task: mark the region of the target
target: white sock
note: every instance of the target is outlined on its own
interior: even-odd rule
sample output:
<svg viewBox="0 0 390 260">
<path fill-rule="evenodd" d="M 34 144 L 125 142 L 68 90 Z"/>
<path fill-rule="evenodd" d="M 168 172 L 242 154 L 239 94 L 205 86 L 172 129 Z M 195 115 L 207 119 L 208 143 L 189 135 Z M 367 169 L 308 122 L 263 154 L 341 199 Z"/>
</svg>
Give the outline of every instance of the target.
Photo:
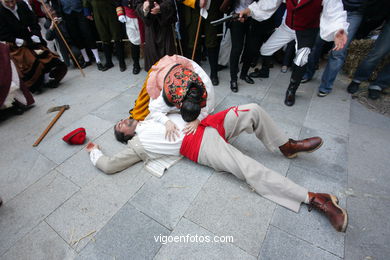
<svg viewBox="0 0 390 260">
<path fill-rule="evenodd" d="M 97 63 L 101 63 L 100 56 L 99 58 L 98 50 L 96 49 L 91 49 L 92 52 L 95 58 L 96 62 Z"/>
<path fill-rule="evenodd" d="M 81 49 L 80 51 L 83 57 L 85 62 L 89 62 L 90 60 L 86 52 L 86 49 L 84 48 L 85 49 Z"/>
<path fill-rule="evenodd" d="M 44 83 L 48 83 L 50 79 L 50 78 L 49 74 L 51 73 L 45 73 L 44 76 Z"/>
</svg>

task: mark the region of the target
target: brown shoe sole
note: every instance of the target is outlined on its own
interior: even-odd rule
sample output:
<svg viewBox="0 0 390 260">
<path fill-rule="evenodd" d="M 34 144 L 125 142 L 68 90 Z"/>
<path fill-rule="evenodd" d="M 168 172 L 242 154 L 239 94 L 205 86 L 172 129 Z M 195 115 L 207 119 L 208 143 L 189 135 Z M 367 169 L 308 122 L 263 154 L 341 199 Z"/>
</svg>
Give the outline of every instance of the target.
<svg viewBox="0 0 390 260">
<path fill-rule="evenodd" d="M 348 224 L 348 215 L 345 209 L 341 208 L 338 204 L 339 201 L 337 197 L 333 195 L 330 195 L 331 199 L 333 204 L 343 212 L 344 216 L 344 220 L 341 230 L 338 232 L 345 232 Z"/>
<path fill-rule="evenodd" d="M 308 151 L 303 151 L 292 154 L 288 156 L 285 156 L 289 159 L 292 159 L 297 157 L 299 155 L 297 154 L 304 153 L 311 153 L 317 150 L 322 146 L 323 142 L 323 140 L 321 140 L 321 142 L 315 149 Z"/>
</svg>

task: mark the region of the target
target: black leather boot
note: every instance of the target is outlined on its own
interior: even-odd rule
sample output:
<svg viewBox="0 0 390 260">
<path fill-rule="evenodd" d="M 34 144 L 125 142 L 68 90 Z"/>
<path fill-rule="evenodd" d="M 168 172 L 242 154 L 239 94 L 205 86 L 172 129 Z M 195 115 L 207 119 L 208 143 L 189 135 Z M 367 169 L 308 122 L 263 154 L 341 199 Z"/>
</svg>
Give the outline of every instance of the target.
<svg viewBox="0 0 390 260">
<path fill-rule="evenodd" d="M 126 70 L 126 65 L 124 57 L 124 49 L 123 42 L 121 41 L 117 41 L 114 43 L 115 47 L 117 56 L 119 63 L 121 73 L 122 72 Z"/>
<path fill-rule="evenodd" d="M 132 44 L 131 48 L 131 52 L 133 61 L 133 72 L 132 72 L 134 75 L 139 74 L 140 70 L 141 70 L 139 62 L 140 54 L 140 47 L 141 46 Z"/>
<path fill-rule="evenodd" d="M 211 71 L 210 75 L 210 79 L 211 79 L 213 85 L 215 86 L 219 85 L 218 70 L 218 62 L 219 48 L 217 47 L 213 48 L 209 48 L 208 51 L 209 62 Z"/>
<path fill-rule="evenodd" d="M 104 52 L 105 58 L 106 61 L 102 70 L 100 71 L 105 71 L 113 67 L 114 66 L 112 62 L 112 47 L 110 43 L 106 44 L 107 43 L 103 43 L 102 46 Z"/>
<path fill-rule="evenodd" d="M 299 85 L 300 84 L 297 84 L 291 79 L 289 86 L 287 89 L 286 93 L 285 102 L 284 100 L 285 105 L 289 106 L 293 106 L 295 102 L 295 94 L 297 89 Z"/>
</svg>

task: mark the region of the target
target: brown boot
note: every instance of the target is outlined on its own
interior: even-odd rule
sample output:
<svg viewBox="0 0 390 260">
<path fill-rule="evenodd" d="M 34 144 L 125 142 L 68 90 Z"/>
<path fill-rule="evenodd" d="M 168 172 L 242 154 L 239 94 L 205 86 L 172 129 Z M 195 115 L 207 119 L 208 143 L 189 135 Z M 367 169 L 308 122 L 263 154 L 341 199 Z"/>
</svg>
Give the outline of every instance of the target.
<svg viewBox="0 0 390 260">
<path fill-rule="evenodd" d="M 296 141 L 292 139 L 289 139 L 289 141 L 283 145 L 279 147 L 280 150 L 284 156 L 290 159 L 296 157 L 298 153 L 303 152 L 312 152 L 320 148 L 323 143 L 323 140 L 319 137 L 311 137 L 313 138 L 309 138 L 302 140 L 298 140 Z"/>
<path fill-rule="evenodd" d="M 346 210 L 342 208 L 338 205 L 338 200 L 336 196 L 328 194 L 322 193 L 313 193 L 309 192 L 309 212 L 314 208 L 324 213 L 328 218 L 332 225 L 337 231 L 341 232 L 345 232 L 347 227 L 348 221 L 348 216 Z"/>
</svg>

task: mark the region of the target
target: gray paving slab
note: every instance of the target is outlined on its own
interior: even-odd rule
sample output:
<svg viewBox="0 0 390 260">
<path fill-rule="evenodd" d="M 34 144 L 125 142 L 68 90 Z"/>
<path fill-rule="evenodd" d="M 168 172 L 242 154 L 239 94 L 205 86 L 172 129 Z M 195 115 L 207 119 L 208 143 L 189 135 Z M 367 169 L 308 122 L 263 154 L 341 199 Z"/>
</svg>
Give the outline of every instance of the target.
<svg viewBox="0 0 390 260">
<path fill-rule="evenodd" d="M 177 241 L 183 241 L 176 243 L 172 242 L 162 246 L 160 250 L 154 259 L 159 260 L 172 259 L 206 259 L 210 260 L 214 259 L 239 260 L 241 259 L 250 260 L 256 259 L 254 257 L 246 253 L 246 252 L 230 243 L 206 243 L 207 237 L 210 241 L 214 241 L 214 234 L 186 219 L 187 218 L 182 218 L 175 230 L 171 234 L 173 240 L 177 235 Z"/>
<path fill-rule="evenodd" d="M 316 172 L 334 179 L 345 184 L 347 180 L 347 175 L 348 159 L 347 150 L 348 138 L 328 133 L 323 131 L 306 128 L 304 127 L 301 131 L 300 139 L 316 136 L 320 136 L 323 140 L 323 145 L 317 150 L 312 153 L 301 153 L 298 157 L 291 161 L 292 164 L 296 166 L 305 168 L 311 171 Z"/>
<path fill-rule="evenodd" d="M 242 105 L 250 103 L 255 103 L 260 104 L 260 100 L 255 98 L 255 97 L 244 96 L 239 94 L 234 94 L 233 92 L 229 94 L 219 103 L 219 105 L 215 108 L 215 112 L 223 111 L 224 110 L 229 108 L 233 106 Z"/>
<path fill-rule="evenodd" d="M 302 205 L 299 214 L 280 206 L 276 208 L 271 224 L 288 233 L 340 257 L 344 257 L 344 233 L 337 232 L 332 226 L 327 218 L 322 214 L 315 210 L 308 212 L 307 207 L 308 206 Z M 286 176 L 301 186 L 308 188 L 309 191 L 326 193 L 330 193 L 335 195 L 339 198 L 341 207 L 345 207 L 346 201 L 345 186 L 340 183 L 339 181 L 317 173 L 297 167 L 291 166 Z"/>
<path fill-rule="evenodd" d="M 351 103 L 350 118 L 350 122 L 354 124 L 365 125 L 371 127 L 379 128 L 387 130 L 390 129 L 390 122 L 389 117 L 383 115 L 368 109 L 357 101 L 352 99 Z M 352 131 L 353 127 L 351 127 Z"/>
<path fill-rule="evenodd" d="M 28 187 L 33 184 L 55 167 L 56 165 L 33 149 L 29 149 L 28 151 L 19 152 L 17 159 L 10 160 L 6 163 L 0 163 L 1 180 L 0 185 L 1 195 L 4 202 L 9 201 Z"/>
<path fill-rule="evenodd" d="M 76 252 L 49 227 L 46 222 L 42 221 L 39 225 L 34 228 L 31 232 L 21 239 L 9 250 L 2 256 L 0 258 L 2 260 L 12 260 L 16 259 L 20 260 L 41 259 L 72 259 L 76 256 Z"/>
<path fill-rule="evenodd" d="M 252 190 L 246 183 L 238 179 L 233 175 L 229 173 L 214 173 L 213 175 L 204 186 L 199 194 L 185 214 L 186 218 L 219 236 L 234 236 L 234 244 L 254 256 L 258 255 L 275 208 L 275 204 L 263 198 Z"/>
<path fill-rule="evenodd" d="M 95 167 L 93 167 L 88 154 L 85 149 L 82 149 L 55 169 L 59 171 L 65 176 L 71 180 L 76 184 L 81 187 L 85 186 L 98 175 L 104 174 L 100 170 Z M 109 155 L 109 156 L 121 151 L 122 149 L 126 149 L 125 145 L 116 141 L 113 132 L 113 128 L 109 128 L 106 132 L 93 141 L 94 142 L 99 145 L 104 154 Z M 130 168 L 127 172 L 133 172 Z"/>
<path fill-rule="evenodd" d="M 116 213 L 151 176 L 142 169 L 142 164 L 138 164 L 122 172 L 112 175 L 106 175 L 102 173 L 98 175 L 71 198 L 58 208 L 49 216 L 46 218 L 46 222 L 68 243 L 78 252 L 83 249 L 88 242 Z M 84 237 L 86 237 L 77 243 L 75 243 L 77 240 Z M 93 167 L 91 163 L 90 167 Z"/>
<path fill-rule="evenodd" d="M 174 228 L 204 184 L 212 173 L 212 169 L 210 168 L 198 165 L 186 159 L 183 159 L 169 169 L 161 178 L 152 177 L 135 195 L 131 200 L 131 204 L 135 206 L 139 210 L 171 230 Z"/>
<path fill-rule="evenodd" d="M 260 260 L 268 260 L 266 259 L 275 260 L 273 259 L 283 260 L 298 259 L 303 260 L 307 259 L 308 260 L 316 259 L 327 260 L 339 260 L 340 258 L 324 250 L 323 250 L 304 240 L 300 239 L 272 226 L 271 225 L 268 231 L 267 236 L 263 244 L 262 249 L 258 258 Z"/>
<path fill-rule="evenodd" d="M 84 145 L 70 145 L 66 143 L 62 140 L 62 137 L 67 134 L 71 131 L 77 128 L 82 127 L 86 128 L 87 141 L 96 138 L 108 129 L 112 127 L 112 123 L 92 115 L 87 115 L 79 119 L 71 124 L 60 132 L 49 138 L 44 140 L 36 149 L 42 154 L 54 162 L 58 164 L 63 162 L 77 152 L 83 149 Z"/>
<path fill-rule="evenodd" d="M 349 154 L 349 160 L 348 167 L 349 171 L 348 186 L 351 190 L 351 193 L 360 196 L 375 198 L 382 198 L 389 202 L 390 199 L 390 191 L 388 183 L 390 182 L 389 167 L 390 169 L 389 152 L 390 142 L 389 131 L 384 129 L 378 128 L 374 126 L 359 125 L 351 123 L 350 141 L 348 146 Z"/>
<path fill-rule="evenodd" d="M 390 224 L 388 220 L 390 209 L 384 205 L 389 205 L 389 199 L 385 200 L 377 197 L 373 198 L 369 198 L 362 196 L 349 196 L 347 202 L 350 221 L 345 243 L 345 259 L 388 259 L 390 255 L 390 250 L 388 241 L 390 241 Z"/>
<path fill-rule="evenodd" d="M 166 236 L 170 234 L 170 231 L 152 219 L 135 209 L 131 204 L 127 203 L 123 207 L 99 232 L 95 237 L 95 240 L 89 242 L 77 259 L 152 259 L 161 247 L 161 242 L 156 242 L 157 236 Z"/>
<path fill-rule="evenodd" d="M 319 130 L 328 132 L 337 135 L 348 136 L 349 128 L 350 104 L 350 94 L 343 89 L 337 88 L 332 91 L 332 93 L 325 97 L 318 97 L 316 92 L 315 92 L 306 117 L 304 124 L 305 127 Z"/>
<path fill-rule="evenodd" d="M 54 170 L 29 187 L 23 192 L 0 208 L 0 237 L 0 255 L 4 254 L 6 250 L 13 246 L 16 242 L 27 234 L 54 210 L 58 207 L 80 189 L 59 173 Z"/>
</svg>

